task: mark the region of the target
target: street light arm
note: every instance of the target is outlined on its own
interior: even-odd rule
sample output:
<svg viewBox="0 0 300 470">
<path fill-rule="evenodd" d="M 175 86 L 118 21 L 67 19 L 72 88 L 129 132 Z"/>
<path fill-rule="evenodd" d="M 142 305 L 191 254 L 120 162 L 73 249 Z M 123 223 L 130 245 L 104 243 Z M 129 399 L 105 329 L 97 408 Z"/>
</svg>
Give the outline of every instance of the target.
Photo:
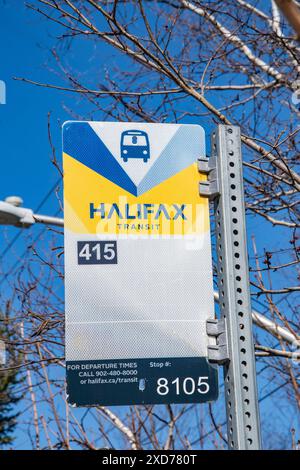
<svg viewBox="0 0 300 470">
<path fill-rule="evenodd" d="M 11 225 L 24 228 L 27 228 L 35 223 L 33 216 L 33 210 L 25 208 L 16 206 L 10 203 L 4 201 L 0 201 L 0 225 Z"/>
<path fill-rule="evenodd" d="M 62 227 L 64 226 L 64 219 L 56 217 L 38 214 L 33 214 L 33 216 L 35 223 L 40 223 L 48 225 L 52 225 Z"/>
<path fill-rule="evenodd" d="M 64 226 L 64 220 L 61 218 L 38 214 L 34 214 L 32 210 L 27 208 L 21 207 L 20 205 L 22 201 L 20 198 L 15 197 L 11 197 L 4 201 L 0 201 L 0 225 L 10 225 L 22 228 L 27 228 L 36 223 L 40 223 L 48 225 L 52 225 L 62 227 Z"/>
</svg>

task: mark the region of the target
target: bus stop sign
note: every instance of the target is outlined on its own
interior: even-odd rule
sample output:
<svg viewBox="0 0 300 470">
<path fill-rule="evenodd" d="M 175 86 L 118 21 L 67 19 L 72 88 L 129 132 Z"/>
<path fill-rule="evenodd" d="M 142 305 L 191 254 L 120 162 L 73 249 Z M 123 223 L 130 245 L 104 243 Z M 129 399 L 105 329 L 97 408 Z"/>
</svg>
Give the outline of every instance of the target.
<svg viewBox="0 0 300 470">
<path fill-rule="evenodd" d="M 64 169 L 65 257 L 66 345 L 67 394 L 69 403 L 77 406 L 176 403 L 195 403 L 215 400 L 218 394 L 217 369 L 207 361 L 207 348 L 211 341 L 206 334 L 206 321 L 214 317 L 212 270 L 208 200 L 199 196 L 198 186 L 201 177 L 197 169 L 197 159 L 205 155 L 205 138 L 203 129 L 196 125 L 68 121 L 63 126 Z"/>
</svg>

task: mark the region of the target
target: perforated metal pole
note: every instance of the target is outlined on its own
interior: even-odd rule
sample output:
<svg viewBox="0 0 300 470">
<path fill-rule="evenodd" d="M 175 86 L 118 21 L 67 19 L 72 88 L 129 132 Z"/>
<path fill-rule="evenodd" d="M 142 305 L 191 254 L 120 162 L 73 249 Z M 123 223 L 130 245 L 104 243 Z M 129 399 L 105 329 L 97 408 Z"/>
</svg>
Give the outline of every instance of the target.
<svg viewBox="0 0 300 470">
<path fill-rule="evenodd" d="M 257 393 L 255 364 L 249 280 L 243 185 L 240 127 L 219 125 L 212 137 L 212 157 L 215 157 L 219 196 L 215 198 L 215 212 L 218 266 L 218 277 L 221 315 L 225 318 L 227 334 L 227 344 L 230 361 L 224 365 L 224 374 L 227 418 L 228 426 L 228 444 L 230 449 L 249 450 L 258 450 L 261 445 L 259 415 Z"/>
</svg>

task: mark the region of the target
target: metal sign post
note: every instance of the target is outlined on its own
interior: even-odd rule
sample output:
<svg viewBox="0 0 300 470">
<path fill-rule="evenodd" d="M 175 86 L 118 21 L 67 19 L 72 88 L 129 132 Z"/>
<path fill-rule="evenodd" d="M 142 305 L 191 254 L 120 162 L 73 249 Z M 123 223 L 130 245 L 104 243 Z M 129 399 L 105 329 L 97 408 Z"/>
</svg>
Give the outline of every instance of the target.
<svg viewBox="0 0 300 470">
<path fill-rule="evenodd" d="M 239 127 L 220 125 L 212 136 L 212 156 L 208 162 L 202 162 L 200 169 L 205 170 L 205 164 L 209 179 L 208 183 L 200 186 L 200 193 L 205 193 L 214 200 L 215 210 L 219 300 L 221 320 L 215 327 L 215 334 L 219 339 L 219 347 L 211 355 L 215 362 L 224 363 L 224 375 L 229 449 L 250 450 L 256 450 L 260 448 L 260 430 L 256 378 L 249 282 L 247 246 L 245 219 L 240 131 Z M 213 325 L 208 325 L 208 332 L 212 334 Z"/>
</svg>

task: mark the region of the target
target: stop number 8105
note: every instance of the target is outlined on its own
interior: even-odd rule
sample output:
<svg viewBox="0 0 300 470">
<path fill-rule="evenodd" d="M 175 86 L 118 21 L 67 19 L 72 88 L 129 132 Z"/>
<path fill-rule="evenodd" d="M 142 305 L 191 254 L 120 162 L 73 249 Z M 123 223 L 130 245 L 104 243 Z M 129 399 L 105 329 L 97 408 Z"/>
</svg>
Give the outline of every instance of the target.
<svg viewBox="0 0 300 470">
<path fill-rule="evenodd" d="M 156 390 L 158 394 L 163 396 L 168 394 L 172 385 L 175 389 L 176 396 L 182 393 L 186 395 L 193 395 L 194 393 L 205 394 L 209 392 L 210 387 L 207 381 L 209 377 L 198 377 L 198 380 L 191 377 L 187 377 L 182 379 L 178 377 L 170 382 L 167 378 L 162 377 L 157 380 L 157 388 Z"/>
</svg>

